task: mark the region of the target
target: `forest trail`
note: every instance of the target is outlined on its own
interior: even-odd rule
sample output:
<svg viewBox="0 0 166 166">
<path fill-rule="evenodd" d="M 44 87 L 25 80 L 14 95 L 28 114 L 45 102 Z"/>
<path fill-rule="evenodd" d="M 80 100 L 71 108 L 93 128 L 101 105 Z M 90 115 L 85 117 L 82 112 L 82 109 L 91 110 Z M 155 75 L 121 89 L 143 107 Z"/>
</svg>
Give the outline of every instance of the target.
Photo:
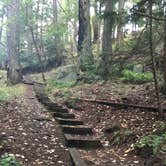
<svg viewBox="0 0 166 166">
<path fill-rule="evenodd" d="M 5 106 L 0 112 L 0 133 L 2 133 L 5 138 L 6 142 L 6 147 L 10 153 L 15 155 L 18 160 L 21 161 L 24 166 L 54 166 L 56 162 L 56 166 L 70 166 L 71 164 L 70 157 L 68 151 L 64 146 L 62 134 L 57 124 L 53 118 L 49 115 L 44 107 L 38 102 L 34 92 L 32 86 L 26 86 L 26 93 L 23 95 L 12 100 L 8 102 Z"/>
</svg>

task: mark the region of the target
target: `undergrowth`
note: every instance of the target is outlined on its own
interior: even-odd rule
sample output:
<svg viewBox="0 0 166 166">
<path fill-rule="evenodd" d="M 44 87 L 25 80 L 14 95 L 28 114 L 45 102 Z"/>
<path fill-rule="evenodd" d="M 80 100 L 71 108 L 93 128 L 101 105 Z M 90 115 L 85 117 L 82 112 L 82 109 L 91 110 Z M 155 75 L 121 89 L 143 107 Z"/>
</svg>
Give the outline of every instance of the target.
<svg viewBox="0 0 166 166">
<path fill-rule="evenodd" d="M 49 93 L 52 89 L 62 89 L 71 87 L 75 85 L 75 81 L 70 82 L 66 82 L 54 80 L 51 79 L 47 81 L 47 85 L 46 89 Z"/>
<path fill-rule="evenodd" d="M 135 72 L 130 70 L 126 70 L 126 69 L 122 71 L 122 81 L 130 83 L 139 84 L 150 82 L 154 81 L 153 80 L 153 74 L 150 72 L 143 73 Z"/>
<path fill-rule="evenodd" d="M 17 85 L 13 86 L 1 86 L 0 89 L 0 100 L 4 100 L 2 101 L 7 100 L 12 99 L 12 98 L 20 95 L 24 93 L 25 91 L 25 89 L 23 85 Z"/>
<path fill-rule="evenodd" d="M 152 154 L 155 155 L 160 151 L 162 151 L 166 153 L 166 146 L 165 148 L 166 144 L 165 146 L 166 142 L 166 132 L 160 136 L 158 135 L 150 135 L 146 136 L 140 140 L 140 141 L 135 144 L 135 148 L 144 148 L 148 147 L 152 150 Z"/>
<path fill-rule="evenodd" d="M 0 159 L 0 166 L 21 166 L 21 164 L 17 161 L 16 160 L 13 154 L 9 154 L 5 153 L 7 154 L 2 155 Z"/>
</svg>

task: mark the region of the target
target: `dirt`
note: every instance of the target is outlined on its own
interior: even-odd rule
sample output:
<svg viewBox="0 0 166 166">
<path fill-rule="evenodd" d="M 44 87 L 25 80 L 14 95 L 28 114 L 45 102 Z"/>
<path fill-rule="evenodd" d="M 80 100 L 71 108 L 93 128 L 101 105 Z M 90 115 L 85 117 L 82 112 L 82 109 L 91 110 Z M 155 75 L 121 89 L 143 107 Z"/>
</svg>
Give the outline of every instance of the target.
<svg viewBox="0 0 166 166">
<path fill-rule="evenodd" d="M 76 114 L 77 119 L 83 120 L 84 124 L 88 125 L 93 128 L 96 137 L 100 139 L 104 147 L 103 149 L 93 150 L 88 151 L 84 150 L 80 150 L 81 156 L 87 161 L 88 165 L 111 166 L 109 165 L 118 166 L 144 166 L 147 161 L 139 156 L 133 151 L 133 147 L 134 143 L 139 140 L 146 135 L 154 133 L 154 126 L 155 122 L 159 120 L 157 113 L 147 112 L 144 110 L 128 108 L 126 109 L 120 109 L 108 106 L 99 105 L 86 102 L 74 102 L 74 109 L 70 109 L 70 112 Z M 93 99 L 104 99 L 112 101 L 122 102 L 122 101 L 126 103 L 135 104 L 155 106 L 156 104 L 154 89 L 153 90 L 152 84 L 137 85 L 133 85 L 125 84 L 117 82 L 108 82 L 106 83 L 99 83 L 90 85 L 80 86 L 75 87 L 71 90 L 72 94 L 70 97 L 77 97 Z M 112 134 L 104 134 L 103 129 L 108 125 L 106 124 L 118 123 L 124 128 L 134 133 L 134 137 L 128 140 L 120 145 L 115 145 L 111 143 Z M 54 94 L 55 99 L 62 102 L 64 101 L 59 98 Z M 164 106 L 165 100 L 164 95 L 162 98 L 162 103 Z"/>
<path fill-rule="evenodd" d="M 127 166 L 131 165 L 136 166 L 143 166 L 145 161 L 145 160 L 136 155 L 135 153 L 131 152 L 132 148 L 132 145 L 136 142 L 136 138 L 138 140 L 145 135 L 152 133 L 154 128 L 153 124 L 157 119 L 156 114 L 152 113 L 141 112 L 138 110 L 120 110 L 110 107 L 93 104 L 83 103 L 81 103 L 81 107 L 83 107 L 84 111 L 77 111 L 72 110 L 77 116 L 78 118 L 83 120 L 85 124 L 90 126 L 94 129 L 95 135 L 95 136 L 101 140 L 104 147 L 104 149 L 89 151 L 87 152 L 83 150 L 80 151 L 83 158 L 86 160 L 90 161 L 96 165 L 105 166 L 113 165 L 118 166 L 122 165 L 123 166 Z M 109 141 L 111 140 L 112 136 L 111 134 L 105 134 L 103 131 L 107 123 L 120 123 L 124 128 L 129 129 L 129 130 L 134 132 L 136 136 L 133 140 L 127 141 L 121 145 L 112 145 Z"/>
<path fill-rule="evenodd" d="M 5 105 L 1 106 L 0 115 L 0 135 L 5 141 L 5 145 L 8 152 L 15 155 L 17 160 L 21 162 L 23 166 L 70 166 L 71 164 L 70 157 L 68 151 L 68 149 L 64 146 L 64 142 L 62 134 L 60 129 L 58 125 L 50 114 L 48 114 L 44 107 L 38 102 L 33 91 L 33 86 L 26 86 L 27 89 L 25 94 L 10 101 Z"/>
</svg>

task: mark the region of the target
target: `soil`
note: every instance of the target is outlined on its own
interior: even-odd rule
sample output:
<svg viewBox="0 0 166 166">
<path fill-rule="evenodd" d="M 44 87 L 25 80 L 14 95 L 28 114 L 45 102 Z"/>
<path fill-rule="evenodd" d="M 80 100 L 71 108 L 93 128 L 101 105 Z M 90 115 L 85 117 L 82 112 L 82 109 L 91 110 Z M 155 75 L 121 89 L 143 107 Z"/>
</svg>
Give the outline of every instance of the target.
<svg viewBox="0 0 166 166">
<path fill-rule="evenodd" d="M 136 154 L 133 150 L 133 144 L 140 139 L 146 135 L 154 133 L 154 126 L 155 122 L 159 120 L 157 113 L 151 112 L 147 112 L 144 110 L 130 108 L 124 109 L 120 109 L 109 106 L 77 101 L 74 105 L 74 109 L 70 109 L 70 112 L 74 113 L 78 119 L 83 120 L 84 124 L 88 125 L 94 129 L 95 136 L 101 140 L 104 147 L 103 149 L 93 150 L 85 151 L 87 150 L 80 150 L 81 156 L 87 161 L 88 165 L 111 166 L 109 165 L 118 166 L 144 166 L 149 159 L 142 158 Z M 120 84 L 116 82 L 108 82 L 106 83 L 99 83 L 90 85 L 80 86 L 74 88 L 69 92 L 72 92 L 70 97 L 77 97 L 93 99 L 102 99 L 119 102 L 117 101 L 133 104 L 156 106 L 156 103 L 154 90 L 151 84 L 138 85 Z M 134 136 L 130 138 L 123 143 L 119 145 L 115 145 L 111 143 L 112 134 L 106 134 L 102 131 L 108 124 L 112 124 L 115 123 L 120 124 L 124 128 L 133 132 Z M 54 94 L 55 100 L 61 101 L 63 104 L 63 101 Z M 163 95 L 162 100 L 162 104 L 165 105 L 165 99 Z M 163 166 L 159 164 L 159 162 L 158 165 Z"/>
<path fill-rule="evenodd" d="M 60 129 L 58 125 L 55 121 L 50 114 L 48 114 L 44 107 L 38 102 L 33 91 L 33 86 L 26 86 L 27 89 L 25 94 L 10 101 L 5 104 L 1 105 L 0 114 L 0 137 L 4 137 L 3 138 L 7 152 L 15 155 L 17 160 L 21 162 L 23 166 L 70 166 L 71 162 L 68 150 L 64 145 L 63 137 Z"/>
</svg>

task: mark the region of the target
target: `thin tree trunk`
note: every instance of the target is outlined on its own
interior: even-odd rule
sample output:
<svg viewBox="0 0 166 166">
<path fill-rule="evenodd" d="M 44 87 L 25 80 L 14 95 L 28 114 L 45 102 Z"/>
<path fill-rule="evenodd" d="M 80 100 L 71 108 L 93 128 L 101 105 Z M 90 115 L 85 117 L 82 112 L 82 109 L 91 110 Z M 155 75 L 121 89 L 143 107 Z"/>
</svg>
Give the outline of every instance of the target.
<svg viewBox="0 0 166 166">
<path fill-rule="evenodd" d="M 153 23 L 153 19 L 154 18 L 150 17 L 149 24 L 149 46 L 151 58 L 153 71 L 154 84 L 155 88 L 156 96 L 157 100 L 157 104 L 159 112 L 160 119 L 161 118 L 163 118 L 163 111 L 161 107 L 160 96 L 159 92 L 159 88 L 158 84 L 157 75 L 156 64 L 154 55 L 153 50 L 153 35 L 152 37 L 153 31 L 152 33 L 153 28 L 152 27 Z M 149 15 L 152 16 L 152 10 L 153 2 L 150 0 L 149 1 Z"/>
<path fill-rule="evenodd" d="M 1 20 L 0 33 L 0 44 L 2 41 L 2 37 L 3 25 L 5 12 L 5 8 L 3 7 L 2 11 Z"/>
<path fill-rule="evenodd" d="M 33 29 L 30 25 L 30 29 L 32 38 L 36 51 L 37 56 L 40 64 L 41 65 L 41 69 L 42 71 L 41 72 L 43 81 L 46 82 L 46 79 L 44 73 L 44 67 L 41 56 L 40 51 L 38 47 L 37 43 L 35 39 L 35 35 L 34 34 Z"/>
<path fill-rule="evenodd" d="M 164 22 L 164 56 L 163 54 L 164 62 L 163 60 L 164 64 L 164 93 L 166 93 L 166 20 Z M 164 14 L 165 20 L 166 18 L 166 8 L 164 5 L 165 12 L 164 10 Z"/>
</svg>

